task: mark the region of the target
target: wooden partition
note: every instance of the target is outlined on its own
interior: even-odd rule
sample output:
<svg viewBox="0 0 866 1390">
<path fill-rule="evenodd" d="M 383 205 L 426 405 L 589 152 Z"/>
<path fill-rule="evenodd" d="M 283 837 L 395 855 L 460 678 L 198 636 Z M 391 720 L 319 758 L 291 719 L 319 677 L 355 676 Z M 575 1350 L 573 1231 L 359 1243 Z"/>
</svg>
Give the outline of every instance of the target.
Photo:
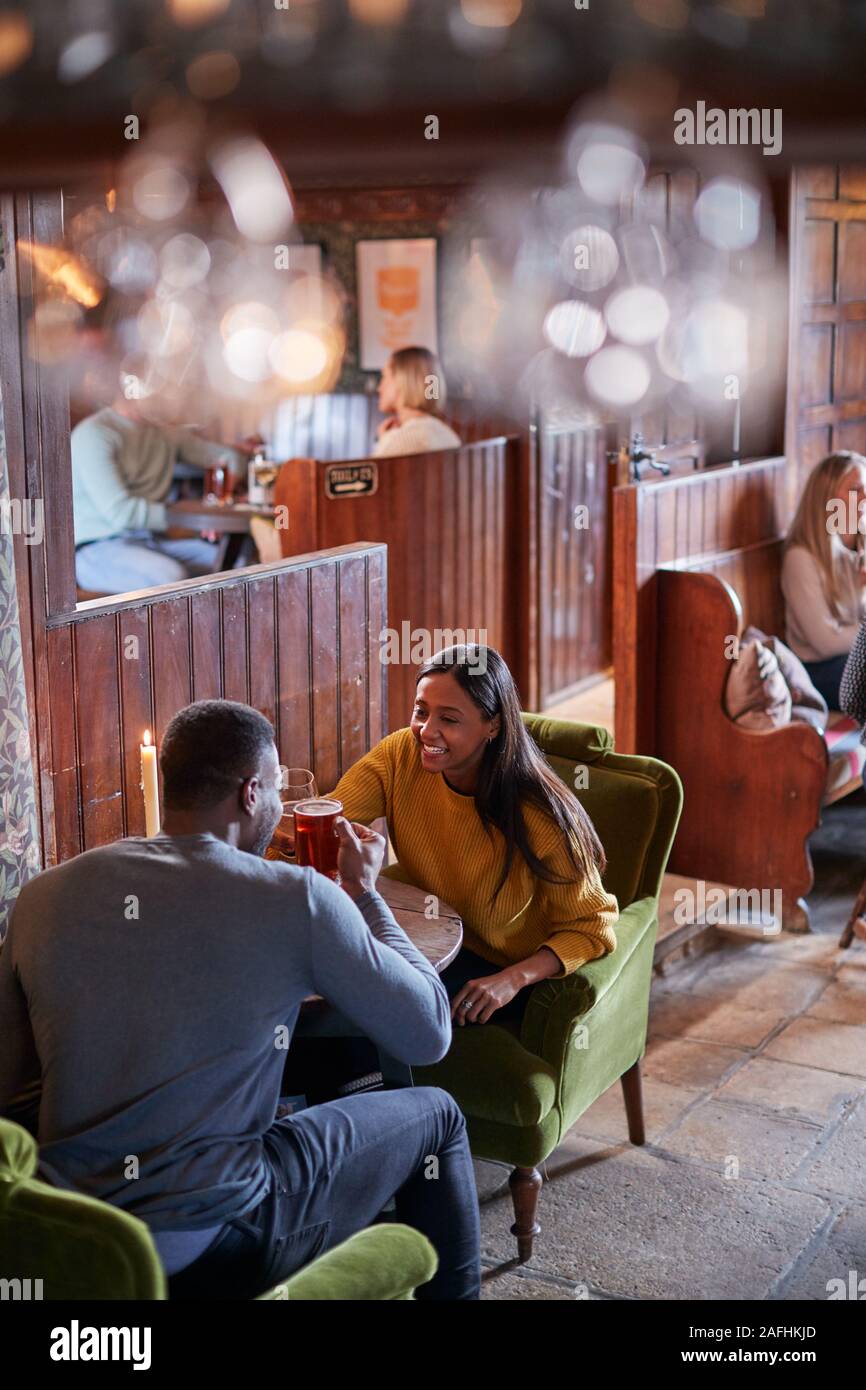
<svg viewBox="0 0 866 1390">
<path fill-rule="evenodd" d="M 601 428 L 558 429 L 540 419 L 536 430 L 538 518 L 537 553 L 537 662 L 541 709 L 562 699 L 610 665 L 611 647 L 608 529 L 608 492 L 605 431 Z"/>
<path fill-rule="evenodd" d="M 277 503 L 288 506 L 289 527 L 280 534 L 285 553 L 367 541 L 386 542 L 388 547 L 388 634 L 394 634 L 389 653 L 400 657 L 386 662 L 391 729 L 407 724 L 411 710 L 420 642 L 426 642 L 428 652 L 453 640 L 479 640 L 500 649 L 521 686 L 526 666 L 526 524 L 521 512 L 521 455 L 516 439 L 499 438 L 457 449 L 403 457 L 329 463 L 319 460 L 294 460 L 282 468 L 277 487 Z M 354 480 L 372 488 L 369 492 L 338 491 Z M 381 646 L 383 659 L 389 655 L 387 636 Z"/>
<path fill-rule="evenodd" d="M 313 768 L 324 791 L 386 731 L 386 697 L 375 637 L 386 619 L 386 555 L 382 545 L 340 548 L 291 561 L 125 596 L 122 601 L 85 604 L 73 617 L 49 625 L 38 661 L 49 697 L 40 712 L 40 742 L 46 863 L 53 863 L 127 834 L 144 834 L 139 747 L 145 727 L 159 740 L 175 712 L 194 699 L 227 698 L 252 704 L 274 723 L 282 763 Z"/>
<path fill-rule="evenodd" d="M 690 567 L 704 559 L 706 568 L 736 582 L 749 566 L 749 592 L 757 592 L 761 584 L 772 598 L 757 599 L 756 616 L 771 622 L 778 635 L 783 635 L 777 595 L 778 573 L 774 551 L 760 548 L 783 535 L 788 519 L 786 459 L 774 458 L 708 469 L 650 485 L 636 484 L 614 490 L 612 535 L 614 583 L 613 598 L 613 642 L 616 691 L 616 747 L 623 752 L 654 753 L 656 720 L 664 714 L 657 710 L 658 616 L 656 574 L 663 567 Z M 753 560 L 744 558 L 757 547 Z"/>
</svg>

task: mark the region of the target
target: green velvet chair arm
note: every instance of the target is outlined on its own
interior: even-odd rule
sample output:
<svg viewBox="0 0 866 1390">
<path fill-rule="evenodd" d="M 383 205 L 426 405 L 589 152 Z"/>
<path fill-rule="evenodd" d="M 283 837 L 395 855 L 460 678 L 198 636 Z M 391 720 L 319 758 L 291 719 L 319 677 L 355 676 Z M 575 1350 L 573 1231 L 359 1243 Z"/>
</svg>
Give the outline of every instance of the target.
<svg viewBox="0 0 866 1390">
<path fill-rule="evenodd" d="M 587 963 L 565 978 L 547 980 L 534 986 L 522 1022 L 520 1041 L 524 1048 L 544 1060 L 561 1075 L 578 1026 L 622 977 L 648 931 L 655 933 L 657 921 L 657 901 L 655 897 L 646 897 L 630 904 L 621 914 L 616 924 L 617 949 L 602 958 Z"/>
<path fill-rule="evenodd" d="M 310 1301 L 314 1300 L 365 1301 L 411 1300 L 417 1287 L 428 1282 L 436 1272 L 437 1258 L 434 1248 L 427 1238 L 414 1229 L 400 1223 L 383 1223 L 362 1230 L 262 1296 L 260 1300 Z"/>
</svg>

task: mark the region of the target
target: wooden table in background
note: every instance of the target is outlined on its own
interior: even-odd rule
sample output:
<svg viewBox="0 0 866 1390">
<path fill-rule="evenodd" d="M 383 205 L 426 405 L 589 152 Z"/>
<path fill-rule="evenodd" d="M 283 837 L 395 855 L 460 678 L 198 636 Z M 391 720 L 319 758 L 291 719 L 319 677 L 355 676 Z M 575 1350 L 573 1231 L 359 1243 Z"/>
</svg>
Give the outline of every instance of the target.
<svg viewBox="0 0 866 1390">
<path fill-rule="evenodd" d="M 209 502 L 203 499 L 183 499 L 167 505 L 167 525 L 173 527 L 179 527 L 196 531 L 210 531 L 218 533 L 219 539 L 215 573 L 234 568 L 246 540 L 251 542 L 250 529 L 251 518 L 258 517 L 273 521 L 275 514 L 274 506 L 255 506 L 240 502 Z"/>
<path fill-rule="evenodd" d="M 428 894 L 422 889 L 381 876 L 377 884 L 378 890 L 391 909 L 395 918 L 411 941 L 440 974 L 456 957 L 463 940 L 462 921 L 454 909 L 440 900 L 436 919 L 425 916 Z M 357 1026 L 319 996 L 313 996 L 302 1004 L 295 1033 L 300 1037 L 356 1037 L 365 1036 Z M 385 1083 L 394 1086 L 411 1086 L 413 1082 L 410 1066 L 397 1060 L 379 1048 L 380 1066 Z"/>
</svg>

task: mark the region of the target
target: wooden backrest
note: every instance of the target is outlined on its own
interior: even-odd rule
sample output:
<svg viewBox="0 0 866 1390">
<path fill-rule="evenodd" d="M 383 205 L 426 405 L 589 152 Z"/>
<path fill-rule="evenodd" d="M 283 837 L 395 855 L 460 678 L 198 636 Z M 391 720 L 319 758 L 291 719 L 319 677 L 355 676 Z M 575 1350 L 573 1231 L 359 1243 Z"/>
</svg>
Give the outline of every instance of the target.
<svg viewBox="0 0 866 1390">
<path fill-rule="evenodd" d="M 656 580 L 660 569 L 702 569 L 717 573 L 742 588 L 748 619 L 770 633 L 784 635 L 783 615 L 777 581 L 780 543 L 788 521 L 787 462 L 781 457 L 703 470 L 652 485 L 634 484 L 613 490 L 613 644 L 616 687 L 616 745 L 619 752 L 655 753 L 657 660 L 660 640 Z"/>
<path fill-rule="evenodd" d="M 289 525 L 280 535 L 285 553 L 367 542 L 384 542 L 388 548 L 388 631 L 399 637 L 400 660 L 386 662 L 390 728 L 404 727 L 410 717 L 421 642 L 426 640 L 429 652 L 452 641 L 477 640 L 496 647 L 508 662 L 521 688 L 527 659 L 521 615 L 527 604 L 522 554 L 529 528 L 519 506 L 523 454 L 515 438 L 501 437 L 454 449 L 392 458 L 342 461 L 294 460 L 282 467 L 276 485 L 276 504 L 287 506 Z M 368 470 L 375 487 L 370 493 L 329 496 L 329 481 L 347 469 Z M 383 640 L 383 659 L 389 651 Z"/>
<path fill-rule="evenodd" d="M 781 565 L 784 542 L 780 537 L 716 555 L 702 557 L 698 560 L 678 567 L 691 573 L 712 575 L 727 585 L 741 614 L 741 626 L 738 633 L 749 626 L 755 626 L 769 635 L 785 636 L 785 611 L 781 585 Z"/>
<path fill-rule="evenodd" d="M 36 653 L 45 698 L 40 710 L 39 762 L 45 813 L 45 856 L 47 865 L 128 834 L 144 834 L 139 747 L 146 727 L 159 743 L 171 716 L 193 699 L 226 698 L 252 704 L 273 722 L 282 763 L 313 768 L 321 787 L 328 788 L 386 732 L 386 704 L 376 636 L 386 620 L 386 553 L 381 545 L 336 548 L 330 551 L 81 605 L 75 613 L 49 626 Z"/>
<path fill-rule="evenodd" d="M 813 877 L 805 842 L 817 823 L 826 774 L 827 750 L 813 727 L 796 720 L 772 732 L 752 731 L 734 723 L 724 712 L 724 690 L 731 668 L 729 637 L 740 634 L 747 618 L 756 622 L 763 602 L 772 602 L 770 583 L 778 571 L 778 543 L 770 543 L 741 555 L 731 554 L 705 566 L 663 568 L 657 573 L 658 639 L 654 708 L 654 754 L 677 769 L 685 790 L 684 810 L 671 860 L 672 871 L 742 887 L 782 888 L 787 907 L 809 891 Z M 730 581 L 737 577 L 753 611 L 746 610 Z"/>
</svg>

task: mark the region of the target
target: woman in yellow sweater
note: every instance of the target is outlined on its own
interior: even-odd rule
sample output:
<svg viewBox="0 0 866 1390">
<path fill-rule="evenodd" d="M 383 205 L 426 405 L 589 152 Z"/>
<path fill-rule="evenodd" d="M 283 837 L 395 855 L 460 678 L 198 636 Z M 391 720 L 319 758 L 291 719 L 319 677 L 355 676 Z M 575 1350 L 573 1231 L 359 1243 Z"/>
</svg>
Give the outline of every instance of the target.
<svg viewBox="0 0 866 1390">
<path fill-rule="evenodd" d="M 572 973 L 579 965 L 614 950 L 617 901 L 601 887 L 605 856 L 592 824 L 576 798 L 550 768 L 522 723 L 517 691 L 505 661 L 492 647 L 454 646 L 439 653 L 420 669 L 410 727 L 390 734 L 344 775 L 334 791 L 348 820 L 369 824 L 383 815 L 404 877 L 450 904 L 463 919 L 465 946 L 442 976 L 452 1002 L 452 1017 L 461 1024 L 520 1017 L 535 982 Z"/>
</svg>

